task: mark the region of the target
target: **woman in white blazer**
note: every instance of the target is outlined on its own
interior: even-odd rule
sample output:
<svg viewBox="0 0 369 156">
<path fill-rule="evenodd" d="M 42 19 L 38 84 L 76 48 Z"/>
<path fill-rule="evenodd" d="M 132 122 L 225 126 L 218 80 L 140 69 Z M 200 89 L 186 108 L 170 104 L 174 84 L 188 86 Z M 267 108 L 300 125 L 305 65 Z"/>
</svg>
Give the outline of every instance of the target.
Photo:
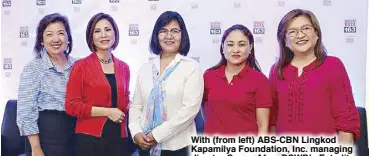
<svg viewBox="0 0 369 156">
<path fill-rule="evenodd" d="M 131 103 L 129 113 L 129 128 L 136 144 L 140 146 L 140 156 L 152 155 L 163 156 L 185 156 L 189 155 L 188 148 L 191 143 L 191 136 L 197 135 L 194 119 L 199 112 L 202 100 L 204 83 L 202 73 L 198 62 L 186 56 L 190 48 L 190 43 L 185 24 L 180 14 L 168 10 L 159 16 L 153 29 L 150 46 L 150 51 L 158 56 L 141 67 L 137 79 L 133 102 Z"/>
</svg>

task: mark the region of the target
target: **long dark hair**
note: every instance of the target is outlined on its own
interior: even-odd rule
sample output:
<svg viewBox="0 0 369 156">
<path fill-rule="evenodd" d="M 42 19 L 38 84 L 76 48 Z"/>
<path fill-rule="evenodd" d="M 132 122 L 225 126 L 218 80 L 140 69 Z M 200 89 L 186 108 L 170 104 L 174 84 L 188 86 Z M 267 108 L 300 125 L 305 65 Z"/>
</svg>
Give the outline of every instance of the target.
<svg viewBox="0 0 369 156">
<path fill-rule="evenodd" d="M 280 55 L 276 66 L 277 74 L 278 78 L 282 80 L 284 79 L 282 71 L 285 66 L 289 64 L 292 60 L 294 56 L 294 54 L 286 45 L 286 33 L 288 25 L 289 25 L 294 18 L 301 16 L 305 16 L 309 19 L 312 24 L 317 35 L 319 37 L 316 44 L 314 48 L 314 55 L 316 56 L 317 60 L 315 67 L 317 67 L 321 65 L 324 61 L 327 55 L 326 49 L 325 48 L 322 42 L 322 35 L 320 26 L 318 21 L 316 17 L 311 11 L 307 10 L 298 9 L 294 9 L 286 14 L 281 20 L 278 26 L 277 39 L 278 39 Z"/>
<path fill-rule="evenodd" d="M 243 32 L 246 37 L 248 38 L 249 42 L 249 43 L 252 47 L 252 48 L 248 57 L 246 60 L 246 63 L 252 68 L 260 72 L 261 72 L 260 66 L 255 57 L 254 39 L 252 34 L 248 28 L 243 25 L 239 24 L 237 24 L 232 26 L 226 30 L 225 31 L 222 37 L 220 49 L 221 59 L 219 63 L 207 70 L 209 70 L 216 69 L 222 66 L 227 64 L 227 61 L 223 53 L 223 45 L 225 41 L 225 40 L 229 34 L 231 32 L 235 30 L 239 30 Z"/>
</svg>

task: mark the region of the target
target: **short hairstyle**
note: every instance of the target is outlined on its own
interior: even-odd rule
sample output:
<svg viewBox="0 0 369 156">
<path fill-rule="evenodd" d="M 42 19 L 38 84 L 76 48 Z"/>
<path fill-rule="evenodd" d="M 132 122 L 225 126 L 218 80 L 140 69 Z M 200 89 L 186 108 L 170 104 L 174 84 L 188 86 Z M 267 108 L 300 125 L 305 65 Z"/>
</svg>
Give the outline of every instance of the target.
<svg viewBox="0 0 369 156">
<path fill-rule="evenodd" d="M 249 64 L 250 67 L 260 72 L 261 72 L 260 66 L 257 60 L 256 61 L 255 52 L 254 39 L 253 35 L 249 29 L 245 26 L 240 24 L 236 24 L 228 28 L 224 33 L 221 40 L 220 51 L 221 59 L 218 64 L 217 64 L 209 69 L 208 70 L 216 69 L 221 67 L 222 66 L 227 64 L 227 61 L 224 55 L 223 50 L 224 50 L 223 45 L 228 35 L 232 32 L 236 30 L 240 30 L 247 38 L 249 42 L 249 43 L 252 47 L 252 48 L 249 55 L 246 60 L 246 63 Z"/>
<path fill-rule="evenodd" d="M 70 44 L 66 45 L 70 47 L 64 52 L 67 57 L 71 52 L 73 48 L 73 41 L 71 33 L 71 31 L 68 19 L 67 17 L 58 13 L 52 13 L 54 14 L 49 14 L 45 16 L 40 20 L 36 30 L 36 39 L 34 47 L 34 52 L 36 56 L 36 57 L 40 58 L 41 56 L 40 52 L 43 46 L 42 44 L 43 40 L 43 34 L 48 25 L 53 23 L 60 22 L 64 25 L 67 35 L 69 43 Z"/>
<path fill-rule="evenodd" d="M 92 17 L 88 23 L 86 33 L 86 41 L 91 52 L 96 52 L 96 46 L 94 45 L 93 38 L 93 33 L 96 25 L 100 20 L 104 19 L 108 20 L 111 24 L 113 28 L 115 36 L 115 41 L 111 48 L 115 49 L 118 45 L 119 41 L 119 31 L 116 23 L 114 19 L 108 14 L 102 13 L 98 13 Z"/>
<path fill-rule="evenodd" d="M 161 53 L 162 49 L 159 43 L 158 34 L 161 28 L 168 24 L 172 21 L 177 21 L 180 27 L 181 31 L 181 42 L 179 48 L 179 53 L 182 55 L 186 56 L 188 53 L 190 49 L 190 42 L 188 33 L 183 19 L 179 13 L 172 11 L 166 11 L 159 16 L 155 24 L 154 28 L 152 32 L 150 44 L 150 51 L 155 54 L 158 55 Z"/>
<path fill-rule="evenodd" d="M 294 9 L 287 13 L 281 20 L 278 26 L 277 34 L 277 38 L 279 46 L 280 55 L 278 61 L 276 65 L 277 74 L 279 79 L 284 79 L 282 71 L 285 66 L 289 64 L 292 60 L 294 56 L 294 54 L 286 45 L 286 33 L 288 26 L 291 22 L 294 19 L 301 16 L 306 16 L 310 21 L 318 37 L 319 37 L 316 44 L 314 48 L 314 55 L 316 56 L 317 60 L 315 67 L 317 67 L 321 65 L 324 61 L 327 55 L 326 49 L 323 44 L 322 41 L 322 34 L 320 26 L 318 21 L 316 17 L 312 12 L 308 10 L 298 9 Z"/>
</svg>

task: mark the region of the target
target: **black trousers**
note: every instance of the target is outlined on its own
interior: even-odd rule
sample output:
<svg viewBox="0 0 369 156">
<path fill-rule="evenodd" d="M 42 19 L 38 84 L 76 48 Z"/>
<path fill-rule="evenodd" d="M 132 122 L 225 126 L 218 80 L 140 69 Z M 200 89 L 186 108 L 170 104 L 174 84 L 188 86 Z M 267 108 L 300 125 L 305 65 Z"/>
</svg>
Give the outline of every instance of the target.
<svg viewBox="0 0 369 156">
<path fill-rule="evenodd" d="M 128 139 L 125 139 L 121 138 L 121 130 L 120 123 L 115 123 L 112 121 L 108 119 L 104 126 L 102 135 L 101 137 L 97 137 L 85 134 L 76 134 L 77 143 L 76 148 L 76 155 L 79 156 L 130 156 L 131 153 L 127 146 Z"/>
<path fill-rule="evenodd" d="M 184 148 L 177 150 L 173 151 L 167 150 L 162 150 L 161 152 L 161 156 L 189 156 L 189 147 L 184 147 Z M 139 156 L 150 156 L 150 150 L 142 150 L 140 147 L 139 152 Z"/>
<path fill-rule="evenodd" d="M 75 152 L 74 148 L 75 138 L 75 132 L 74 134 L 76 119 L 68 115 L 63 111 L 46 110 L 44 111 L 40 111 L 39 114 L 38 125 L 41 148 L 46 156 L 74 156 Z M 26 137 L 26 156 L 32 156 L 31 151 L 32 152 L 30 144 Z"/>
</svg>

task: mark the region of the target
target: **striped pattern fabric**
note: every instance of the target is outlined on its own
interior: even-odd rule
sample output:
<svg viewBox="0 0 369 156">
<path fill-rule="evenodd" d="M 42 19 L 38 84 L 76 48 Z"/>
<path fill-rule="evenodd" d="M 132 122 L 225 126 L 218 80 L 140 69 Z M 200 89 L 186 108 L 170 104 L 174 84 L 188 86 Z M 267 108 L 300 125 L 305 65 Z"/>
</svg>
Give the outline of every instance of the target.
<svg viewBox="0 0 369 156">
<path fill-rule="evenodd" d="M 38 112 L 44 110 L 52 110 L 65 111 L 65 101 L 66 87 L 71 69 L 72 66 L 75 61 L 72 57 L 68 57 L 68 61 L 66 67 L 62 71 L 58 66 L 54 66 L 46 52 L 41 52 L 41 58 L 36 58 L 26 65 L 21 73 L 19 87 L 18 91 L 17 114 L 17 124 L 19 128 L 21 136 L 26 136 L 40 133 L 39 132 L 37 122 L 39 114 Z"/>
</svg>

